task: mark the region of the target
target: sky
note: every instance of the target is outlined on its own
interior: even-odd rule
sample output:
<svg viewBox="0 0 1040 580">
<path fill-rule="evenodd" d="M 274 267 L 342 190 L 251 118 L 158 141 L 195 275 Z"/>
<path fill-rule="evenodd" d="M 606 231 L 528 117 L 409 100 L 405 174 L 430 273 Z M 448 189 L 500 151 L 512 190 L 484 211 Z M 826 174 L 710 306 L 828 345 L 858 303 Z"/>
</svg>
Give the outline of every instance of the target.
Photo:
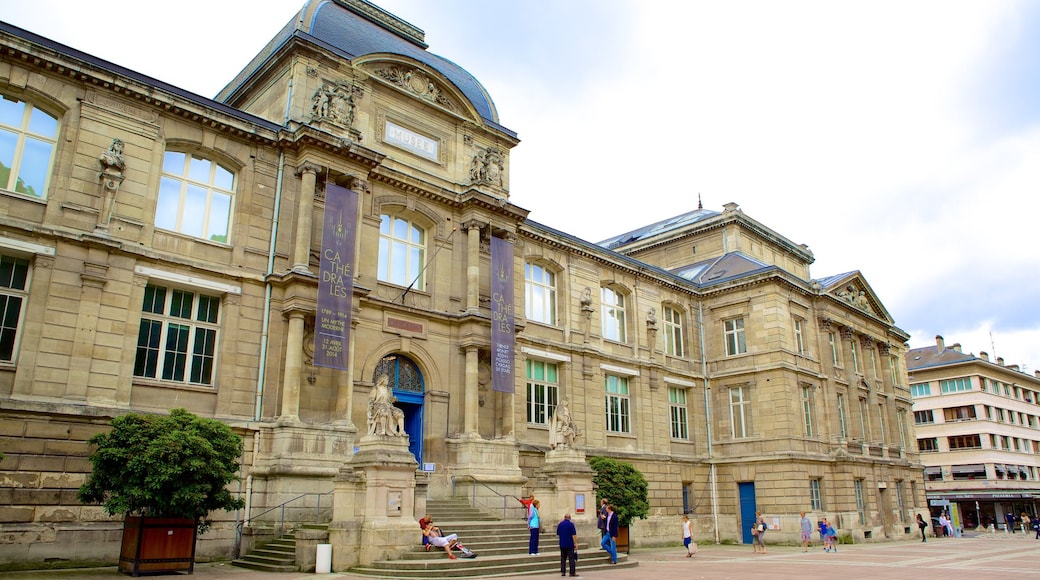
<svg viewBox="0 0 1040 580">
<path fill-rule="evenodd" d="M 915 348 L 934 344 L 937 333 L 971 353 L 985 351 L 1032 374 L 1040 365 L 1040 2 L 1027 0 L 821 0 L 379 0 L 375 3 L 425 31 L 429 50 L 459 64 L 481 81 L 495 102 L 502 125 L 517 132 L 522 142 L 510 152 L 510 201 L 529 210 L 533 220 L 594 242 L 697 208 L 699 195 L 706 209 L 718 210 L 733 201 L 749 216 L 814 252 L 813 278 L 859 270 Z M 70 46 L 207 97 L 216 95 L 303 5 L 302 0 L 180 0 L 174 3 L 133 0 L 38 0 L 4 4 L 0 19 Z"/>
</svg>

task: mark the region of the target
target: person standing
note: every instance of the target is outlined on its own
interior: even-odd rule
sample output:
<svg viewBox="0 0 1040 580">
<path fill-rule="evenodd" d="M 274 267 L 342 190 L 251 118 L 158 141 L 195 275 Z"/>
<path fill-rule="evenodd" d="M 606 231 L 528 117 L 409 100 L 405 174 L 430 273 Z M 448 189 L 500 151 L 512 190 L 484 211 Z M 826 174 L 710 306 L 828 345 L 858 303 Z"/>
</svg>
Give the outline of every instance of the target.
<svg viewBox="0 0 1040 580">
<path fill-rule="evenodd" d="M 569 562 L 569 566 L 570 576 L 577 576 L 576 570 L 577 552 L 577 531 L 575 526 L 571 520 L 571 514 L 567 513 L 559 523 L 556 532 L 559 537 L 560 556 L 561 576 L 566 576 L 567 563 Z"/>
<path fill-rule="evenodd" d="M 803 548 L 803 552 L 807 552 L 808 547 L 811 546 L 811 538 L 813 527 L 811 520 L 807 517 L 805 512 L 801 512 L 800 529 Z"/>
<path fill-rule="evenodd" d="M 942 533 L 944 537 L 951 535 L 953 535 L 948 533 L 949 521 L 946 516 L 944 512 L 940 514 L 938 519 L 940 527 L 942 528 Z"/>
<path fill-rule="evenodd" d="M 927 525 L 920 514 L 917 514 L 917 524 L 921 532 L 922 542 L 926 542 L 926 537 L 925 532 Z"/>
<path fill-rule="evenodd" d="M 692 539 L 692 524 L 687 515 L 684 514 L 682 518 L 683 522 L 683 544 L 687 551 L 686 557 L 693 557 L 691 556 L 697 552 L 697 544 Z"/>
<path fill-rule="evenodd" d="M 606 550 L 604 543 L 604 539 L 606 535 L 606 523 L 607 511 L 606 507 L 608 502 L 604 497 L 601 501 L 599 508 L 599 516 L 597 521 L 597 525 L 601 536 L 601 549 Z"/>
<path fill-rule="evenodd" d="M 613 505 L 607 504 L 607 511 L 606 528 L 607 532 L 605 536 L 607 540 L 606 548 L 611 560 L 611 564 L 617 564 L 617 541 L 619 525 L 618 518 Z"/>
<path fill-rule="evenodd" d="M 1005 513 L 1006 530 L 1013 534 L 1015 533 L 1015 517 L 1013 513 L 1009 512 Z"/>
<path fill-rule="evenodd" d="M 539 555 L 539 545 L 540 523 L 539 509 L 540 503 L 537 499 L 532 501 L 529 511 L 528 524 L 530 533 L 529 548 L 529 555 L 534 556 Z"/>
<path fill-rule="evenodd" d="M 753 552 L 766 553 L 766 549 L 764 539 L 767 527 L 760 513 L 756 513 L 756 518 L 753 529 Z"/>
</svg>

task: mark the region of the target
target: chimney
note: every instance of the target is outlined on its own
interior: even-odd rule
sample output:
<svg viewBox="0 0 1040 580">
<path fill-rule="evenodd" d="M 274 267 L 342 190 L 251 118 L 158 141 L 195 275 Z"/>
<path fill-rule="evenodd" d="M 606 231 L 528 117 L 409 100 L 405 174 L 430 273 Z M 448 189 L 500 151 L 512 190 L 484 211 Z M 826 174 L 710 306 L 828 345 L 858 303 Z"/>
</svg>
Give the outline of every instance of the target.
<svg viewBox="0 0 1040 580">
<path fill-rule="evenodd" d="M 1034 373 L 1035 377 L 1039 379 L 1040 379 L 1040 370 L 1035 370 Z"/>
<path fill-rule="evenodd" d="M 940 354 L 945 350 L 944 338 L 940 335 L 936 335 L 937 352 Z"/>
<path fill-rule="evenodd" d="M 1004 366 L 1004 360 L 1003 358 L 998 356 L 996 359 L 996 363 L 1001 366 Z"/>
<path fill-rule="evenodd" d="M 989 361 L 989 357 L 988 353 L 984 351 L 980 351 L 979 356 L 981 359 L 988 362 Z"/>
<path fill-rule="evenodd" d="M 1020 368 L 1018 364 L 1012 364 L 1005 367 L 1010 370 L 1018 372 Z"/>
<path fill-rule="evenodd" d="M 959 343 L 955 343 L 952 347 L 953 350 L 959 353 L 961 352 L 961 344 Z"/>
</svg>

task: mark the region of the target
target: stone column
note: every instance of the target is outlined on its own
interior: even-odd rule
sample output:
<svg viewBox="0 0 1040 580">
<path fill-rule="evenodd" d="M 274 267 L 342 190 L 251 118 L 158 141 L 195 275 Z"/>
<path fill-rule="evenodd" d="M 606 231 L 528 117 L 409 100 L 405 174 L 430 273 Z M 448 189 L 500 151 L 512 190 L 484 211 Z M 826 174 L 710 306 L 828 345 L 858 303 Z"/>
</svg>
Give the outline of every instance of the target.
<svg viewBox="0 0 1040 580">
<path fill-rule="evenodd" d="M 304 312 L 294 311 L 288 314 L 288 329 L 286 338 L 285 367 L 282 390 L 280 421 L 296 422 L 299 418 L 300 391 L 302 372 L 302 346 L 304 335 Z"/>
<path fill-rule="evenodd" d="M 464 436 L 471 437 L 479 437 L 478 415 L 479 411 L 479 374 L 478 370 L 479 360 L 479 352 L 477 346 L 466 346 L 465 352 L 464 419 Z"/>
<path fill-rule="evenodd" d="M 292 269 L 297 271 L 310 272 L 309 265 L 312 233 L 313 209 L 315 193 L 316 177 L 321 168 L 311 163 L 304 163 L 298 169 L 297 173 L 301 178 L 301 186 L 296 227 L 296 234 L 293 253 L 293 264 Z"/>
<path fill-rule="evenodd" d="M 467 245 L 467 275 L 466 308 L 467 314 L 475 314 L 479 312 L 480 245 L 481 223 L 474 220 L 462 224 L 467 233 L 468 238 Z"/>
</svg>

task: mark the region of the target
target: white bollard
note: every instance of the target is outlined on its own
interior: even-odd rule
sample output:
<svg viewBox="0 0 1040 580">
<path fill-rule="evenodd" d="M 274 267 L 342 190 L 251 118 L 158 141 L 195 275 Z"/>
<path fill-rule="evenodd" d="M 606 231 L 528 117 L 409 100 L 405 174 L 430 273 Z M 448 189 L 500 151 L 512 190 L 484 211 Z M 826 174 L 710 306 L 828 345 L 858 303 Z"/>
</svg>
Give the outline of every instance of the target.
<svg viewBox="0 0 1040 580">
<path fill-rule="evenodd" d="M 318 544 L 317 547 L 316 556 L 315 573 L 323 574 L 324 573 L 331 573 L 332 549 L 332 544 Z"/>
</svg>

